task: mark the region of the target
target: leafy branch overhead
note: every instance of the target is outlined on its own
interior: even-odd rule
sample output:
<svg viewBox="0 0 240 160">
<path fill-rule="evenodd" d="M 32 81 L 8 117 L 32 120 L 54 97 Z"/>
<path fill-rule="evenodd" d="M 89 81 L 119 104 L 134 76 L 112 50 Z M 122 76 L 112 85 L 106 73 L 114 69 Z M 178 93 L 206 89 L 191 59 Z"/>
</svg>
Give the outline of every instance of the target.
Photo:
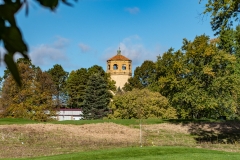
<svg viewBox="0 0 240 160">
<path fill-rule="evenodd" d="M 20 53 L 24 58 L 29 59 L 28 54 L 27 56 L 28 49 L 27 45 L 23 38 L 21 31 L 17 25 L 15 16 L 18 11 L 24 6 L 26 7 L 26 14 L 28 14 L 28 1 L 26 0 L 3 0 L 3 4 L 0 5 L 0 44 L 2 41 L 6 52 L 4 56 L 4 61 L 6 65 L 10 72 L 13 76 L 18 85 L 21 86 L 21 80 L 17 66 L 13 58 L 15 53 Z M 48 8 L 53 11 L 57 8 L 60 2 L 61 2 L 69 6 L 73 5 L 66 0 L 35 0 L 42 6 Z M 74 0 L 75 2 L 78 0 Z"/>
<path fill-rule="evenodd" d="M 227 28 L 231 28 L 233 26 L 233 22 L 239 20 L 238 15 L 240 12 L 240 0 L 208 0 L 208 2 L 206 5 L 205 11 L 203 13 L 205 14 L 210 13 L 211 15 L 211 24 L 213 31 L 216 31 L 216 35 L 220 33 L 223 30 Z M 204 0 L 200 0 L 201 3 Z"/>
</svg>

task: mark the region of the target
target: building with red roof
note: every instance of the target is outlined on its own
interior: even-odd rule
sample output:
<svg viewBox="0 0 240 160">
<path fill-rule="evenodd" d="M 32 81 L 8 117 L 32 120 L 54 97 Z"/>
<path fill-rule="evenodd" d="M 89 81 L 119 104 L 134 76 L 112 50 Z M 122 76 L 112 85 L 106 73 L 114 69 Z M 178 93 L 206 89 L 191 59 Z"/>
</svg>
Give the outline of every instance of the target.
<svg viewBox="0 0 240 160">
<path fill-rule="evenodd" d="M 132 75 L 132 61 L 126 57 L 121 54 L 121 52 L 120 47 L 118 51 L 117 50 L 117 55 L 116 55 L 111 58 L 107 60 L 107 73 L 110 73 L 111 77 L 112 80 L 116 81 L 116 87 L 119 88 L 123 88 L 123 87 L 128 81 L 128 80 Z"/>
</svg>

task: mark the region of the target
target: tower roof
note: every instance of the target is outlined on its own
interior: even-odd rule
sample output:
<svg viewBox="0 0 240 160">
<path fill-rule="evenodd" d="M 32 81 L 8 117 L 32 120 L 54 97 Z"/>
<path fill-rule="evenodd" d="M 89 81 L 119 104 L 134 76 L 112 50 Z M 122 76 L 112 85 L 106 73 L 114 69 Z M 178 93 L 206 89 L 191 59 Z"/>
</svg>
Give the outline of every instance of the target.
<svg viewBox="0 0 240 160">
<path fill-rule="evenodd" d="M 120 47 L 118 51 L 117 49 L 117 55 L 116 55 L 111 58 L 107 60 L 110 61 L 108 60 L 112 61 L 129 61 L 131 60 L 126 57 L 122 55 L 121 56 L 121 52 Z"/>
</svg>

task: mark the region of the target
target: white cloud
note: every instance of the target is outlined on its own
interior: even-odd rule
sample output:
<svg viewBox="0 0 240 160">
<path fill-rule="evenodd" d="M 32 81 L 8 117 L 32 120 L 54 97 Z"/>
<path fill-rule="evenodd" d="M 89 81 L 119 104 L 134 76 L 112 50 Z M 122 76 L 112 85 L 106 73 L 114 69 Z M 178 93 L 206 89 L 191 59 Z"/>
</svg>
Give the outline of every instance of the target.
<svg viewBox="0 0 240 160">
<path fill-rule="evenodd" d="M 87 45 L 83 43 L 79 43 L 78 45 L 81 51 L 81 52 L 85 53 L 91 50 L 91 48 Z"/>
<path fill-rule="evenodd" d="M 142 64 L 145 60 L 149 60 L 156 61 L 157 59 L 156 57 L 160 54 L 162 50 L 161 48 L 162 48 L 159 44 L 157 45 L 152 49 L 147 49 L 142 42 L 140 37 L 138 35 L 134 35 L 126 38 L 121 41 L 123 42 L 120 42 L 119 46 L 111 47 L 110 47 L 105 51 L 104 60 L 105 61 L 110 58 L 116 55 L 117 53 L 117 49 L 120 47 L 122 55 L 126 56 L 127 58 L 131 59 L 134 66 L 138 66 Z"/>
<path fill-rule="evenodd" d="M 125 8 L 125 11 L 129 12 L 131 14 L 136 14 L 140 12 L 140 9 L 137 7 L 131 7 L 133 8 L 127 7 L 129 8 Z"/>
<path fill-rule="evenodd" d="M 57 37 L 57 39 L 51 44 L 42 44 L 38 46 L 34 47 L 32 47 L 29 55 L 31 59 L 33 64 L 41 66 L 42 65 L 47 65 L 52 64 L 53 61 L 55 64 L 60 62 L 62 61 L 66 61 L 67 58 L 65 54 L 65 48 L 67 47 L 69 40 L 61 37 Z"/>
<path fill-rule="evenodd" d="M 57 48 L 64 48 L 69 44 L 69 40 L 65 38 L 58 36 L 57 35 L 57 39 L 53 44 L 53 46 Z"/>
</svg>

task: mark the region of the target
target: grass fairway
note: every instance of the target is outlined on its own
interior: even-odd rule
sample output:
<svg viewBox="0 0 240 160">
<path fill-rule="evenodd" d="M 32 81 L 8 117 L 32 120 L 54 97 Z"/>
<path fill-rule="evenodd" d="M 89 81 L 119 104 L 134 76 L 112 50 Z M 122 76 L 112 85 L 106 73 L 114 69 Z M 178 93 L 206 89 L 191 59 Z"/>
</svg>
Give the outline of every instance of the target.
<svg viewBox="0 0 240 160">
<path fill-rule="evenodd" d="M 157 160 L 161 159 L 174 160 L 215 160 L 213 159 L 220 160 L 233 160 L 240 159 L 240 154 L 238 153 L 233 153 L 217 151 L 201 149 L 180 147 L 146 147 L 140 148 L 135 147 L 131 148 L 125 148 L 115 149 L 103 150 L 83 152 L 77 153 L 60 155 L 44 157 L 32 158 L 25 158 L 20 160 L 77 160 L 111 160 L 147 160 Z M 3 159 L 6 160 L 13 160 L 11 159 Z"/>
<path fill-rule="evenodd" d="M 4 125 L 15 124 L 30 124 L 39 123 L 39 122 L 31 120 L 26 119 L 14 118 L 0 118 L 0 125 Z"/>
<path fill-rule="evenodd" d="M 140 120 L 138 119 L 113 119 L 115 120 L 109 119 L 105 119 L 107 120 L 87 120 L 71 121 L 72 120 L 64 121 L 54 121 L 49 123 L 60 124 L 72 124 L 77 125 L 90 124 L 103 123 L 107 122 L 108 123 L 110 122 L 123 125 L 127 126 L 134 125 L 139 125 Z M 141 123 L 146 124 L 158 124 L 166 122 L 167 121 L 165 121 L 161 119 L 145 119 L 141 121 L 143 122 Z"/>
<path fill-rule="evenodd" d="M 127 126 L 135 125 L 139 125 L 140 121 L 139 119 L 113 119 L 95 120 L 73 120 L 57 121 L 55 120 L 47 122 L 42 122 L 25 119 L 15 118 L 0 118 L 0 125 L 17 124 L 26 124 L 43 123 L 62 124 L 63 124 L 82 125 L 87 124 L 106 123 L 105 122 L 109 123 L 110 122 Z M 146 125 L 154 124 L 169 123 L 177 124 L 182 123 L 189 123 L 193 122 L 197 123 L 202 122 L 222 122 L 220 121 L 210 119 L 204 120 L 186 120 L 180 119 L 174 120 L 176 119 L 171 120 L 155 119 L 142 119 L 141 122 Z"/>
</svg>

